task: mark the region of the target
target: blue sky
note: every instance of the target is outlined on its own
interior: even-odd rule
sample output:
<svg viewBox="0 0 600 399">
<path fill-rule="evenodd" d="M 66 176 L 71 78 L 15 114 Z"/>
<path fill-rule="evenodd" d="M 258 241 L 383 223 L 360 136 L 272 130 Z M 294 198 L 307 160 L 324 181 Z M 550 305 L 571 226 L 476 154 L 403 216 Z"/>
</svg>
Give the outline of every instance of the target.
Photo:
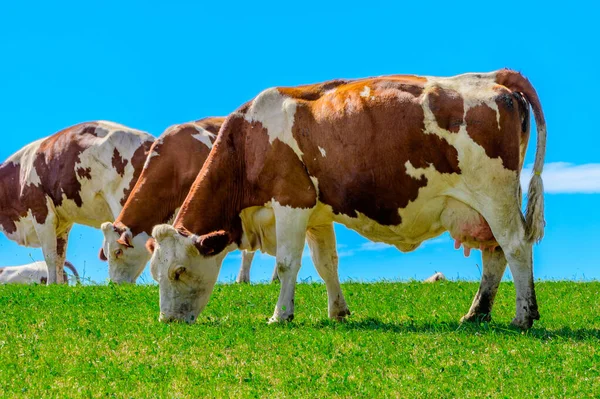
<svg viewBox="0 0 600 399">
<path fill-rule="evenodd" d="M 403 73 L 449 75 L 508 67 L 522 71 L 534 84 L 541 99 L 548 123 L 546 219 L 548 224 L 544 241 L 535 250 L 535 277 L 540 278 L 600 278 L 600 130 L 598 126 L 599 60 L 598 3 L 571 3 L 569 8 L 548 3 L 495 3 L 419 2 L 391 5 L 380 2 L 270 2 L 230 4 L 223 2 L 166 2 L 66 1 L 62 2 L 3 2 L 0 8 L 0 132 L 3 142 L 0 151 L 2 161 L 25 144 L 76 123 L 96 119 L 111 120 L 158 135 L 169 125 L 212 115 L 225 115 L 269 86 L 302 84 L 332 79 Z M 479 279 L 480 254 L 475 250 L 469 259 L 454 249 L 447 235 L 431 241 L 413 253 L 403 254 L 392 248 L 371 244 L 353 232 L 337 225 L 341 277 L 366 280 L 424 278 L 438 270 L 453 278 Z M 92 280 L 104 282 L 108 269 L 96 256 L 101 243 L 101 232 L 85 227 L 73 228 L 67 257 Z M 0 241 L 0 265 L 16 265 L 42 259 L 41 250 L 21 247 L 1 236 Z M 273 257 L 257 256 L 251 278 L 256 281 L 269 279 L 274 262 Z M 240 256 L 234 253 L 225 260 L 220 279 L 229 282 L 236 274 Z M 299 278 L 319 279 L 307 257 Z M 529 147 L 526 163 L 533 162 L 534 145 Z M 146 272 L 142 280 L 151 280 Z"/>
</svg>

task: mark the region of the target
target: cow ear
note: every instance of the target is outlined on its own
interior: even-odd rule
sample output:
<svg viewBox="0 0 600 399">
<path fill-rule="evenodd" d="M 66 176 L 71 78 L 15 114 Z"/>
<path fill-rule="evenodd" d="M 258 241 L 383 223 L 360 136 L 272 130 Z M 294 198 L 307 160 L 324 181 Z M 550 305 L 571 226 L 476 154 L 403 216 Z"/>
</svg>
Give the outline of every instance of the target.
<svg viewBox="0 0 600 399">
<path fill-rule="evenodd" d="M 117 243 L 118 243 L 128 248 L 133 248 L 131 241 L 132 236 L 130 231 L 126 231 L 119 237 L 121 238 L 117 239 Z"/>
<path fill-rule="evenodd" d="M 152 254 L 154 253 L 156 242 L 154 238 L 150 237 L 146 242 L 146 249 Z"/>
<path fill-rule="evenodd" d="M 101 247 L 99 251 L 99 252 L 98 256 L 100 260 L 105 261 L 107 261 L 107 257 L 105 255 L 103 248 Z"/>
<path fill-rule="evenodd" d="M 209 256 L 216 255 L 223 251 L 231 242 L 230 234 L 223 230 L 200 236 L 193 236 L 192 240 L 194 245 L 202 256 Z"/>
</svg>

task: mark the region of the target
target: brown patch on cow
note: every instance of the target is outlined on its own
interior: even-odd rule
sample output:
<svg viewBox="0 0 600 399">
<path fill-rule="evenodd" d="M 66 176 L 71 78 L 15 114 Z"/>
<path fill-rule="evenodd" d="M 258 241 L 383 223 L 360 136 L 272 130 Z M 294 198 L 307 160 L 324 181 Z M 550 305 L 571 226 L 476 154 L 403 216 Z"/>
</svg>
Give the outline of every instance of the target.
<svg viewBox="0 0 600 399">
<path fill-rule="evenodd" d="M 0 268 L 0 275 L 4 272 L 4 268 Z"/>
<path fill-rule="evenodd" d="M 59 257 L 64 255 L 66 252 L 66 247 L 67 241 L 66 239 L 62 237 L 58 237 L 56 241 L 57 241 L 56 250 Z"/>
<path fill-rule="evenodd" d="M 357 217 L 359 212 L 383 225 L 398 225 L 402 222 L 398 210 L 404 208 L 417 198 L 420 188 L 427 185 L 427 179 L 423 177 L 416 179 L 406 173 L 406 162 L 417 168 L 426 168 L 432 165 L 442 173 L 460 173 L 457 150 L 438 136 L 424 133 L 424 114 L 419 98 L 409 91 L 403 90 L 403 85 L 387 84 L 380 78 L 375 86 L 364 80 L 353 84 L 353 91 L 345 87 L 310 105 L 298 105 L 296 112 L 293 134 L 304 154 L 303 159 L 309 174 L 318 179 L 320 201 L 331 206 L 335 213 Z M 330 106 L 344 102 L 331 97 L 345 96 L 345 100 L 363 90 L 364 86 L 369 86 L 376 101 L 362 103 L 362 112 L 339 112 Z M 319 147 L 326 149 L 326 157 L 321 156 Z M 391 83 L 398 83 L 397 79 L 392 79 Z"/>
<path fill-rule="evenodd" d="M 41 224 L 45 222 L 48 212 L 45 193 L 41 187 L 32 185 L 21 186 L 20 177 L 20 166 L 9 162 L 5 162 L 0 167 L 0 225 L 7 234 L 11 234 L 17 231 L 16 222 L 20 219 L 26 217 L 30 209 L 37 222 Z"/>
<path fill-rule="evenodd" d="M 89 180 L 92 178 L 91 173 L 91 167 L 86 167 L 88 168 L 79 168 L 77 169 L 77 173 L 80 178 L 85 178 Z"/>
<path fill-rule="evenodd" d="M 142 172 L 145 161 L 150 151 L 153 141 L 144 141 L 141 146 L 136 149 L 133 155 L 131 160 L 132 166 L 134 170 L 133 176 L 128 187 L 124 189 L 124 194 L 120 201 L 121 206 L 125 204 L 130 194 L 137 182 Z M 114 156 L 113 158 L 113 167 L 114 165 Z"/>
<path fill-rule="evenodd" d="M 141 173 L 130 195 L 124 198 L 124 207 L 114 224 L 122 234 L 128 227 L 134 236 L 142 232 L 151 233 L 153 227 L 158 224 L 167 222 L 172 216 L 177 208 L 181 205 L 209 154 L 210 150 L 205 144 L 192 136 L 199 133 L 195 126 L 199 126 L 214 134 L 218 133 L 224 118 L 214 117 L 204 119 L 191 123 L 178 125 L 174 128 L 170 128 L 150 147 L 149 152 L 160 154 L 150 159 L 147 166 Z"/>
<path fill-rule="evenodd" d="M 81 184 L 77 177 L 76 166 L 80 161 L 80 154 L 97 138 L 96 131 L 97 123 L 84 123 L 63 130 L 48 138 L 41 143 L 34 161 L 34 167 L 42 183 L 41 186 L 43 190 L 52 200 L 56 207 L 62 205 L 63 197 L 74 201 L 78 207 L 82 207 L 82 200 L 80 194 Z"/>
<path fill-rule="evenodd" d="M 500 158 L 505 168 L 516 171 L 520 170 L 521 163 L 520 150 L 520 145 L 522 137 L 522 127 L 521 108 L 515 100 L 512 94 L 507 89 L 499 90 L 499 92 L 494 100 L 498 107 L 498 111 L 500 115 L 500 126 L 498 126 L 496 111 L 485 104 L 480 104 L 470 108 L 467 112 L 465 120 L 467 132 L 471 138 L 485 150 L 487 156 L 491 158 Z"/>
<path fill-rule="evenodd" d="M 454 133 L 457 133 L 463 123 L 464 107 L 464 100 L 460 94 L 453 90 L 440 88 L 436 86 L 431 89 L 428 93 L 429 107 L 433 114 L 439 127 Z"/>
<path fill-rule="evenodd" d="M 125 172 L 125 168 L 128 162 L 128 161 L 122 158 L 120 153 L 117 148 L 114 148 L 112 160 L 112 165 L 120 176 L 123 177 Z"/>
</svg>

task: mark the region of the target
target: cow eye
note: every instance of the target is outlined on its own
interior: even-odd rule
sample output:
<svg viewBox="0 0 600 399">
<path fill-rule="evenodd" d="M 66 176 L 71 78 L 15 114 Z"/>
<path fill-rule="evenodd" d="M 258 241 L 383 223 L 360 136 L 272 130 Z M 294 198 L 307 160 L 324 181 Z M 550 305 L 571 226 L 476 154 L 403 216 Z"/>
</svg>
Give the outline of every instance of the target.
<svg viewBox="0 0 600 399">
<path fill-rule="evenodd" d="M 117 258 L 121 256 L 123 253 L 122 249 L 118 249 L 115 252 L 114 251 L 115 255 Z"/>
</svg>

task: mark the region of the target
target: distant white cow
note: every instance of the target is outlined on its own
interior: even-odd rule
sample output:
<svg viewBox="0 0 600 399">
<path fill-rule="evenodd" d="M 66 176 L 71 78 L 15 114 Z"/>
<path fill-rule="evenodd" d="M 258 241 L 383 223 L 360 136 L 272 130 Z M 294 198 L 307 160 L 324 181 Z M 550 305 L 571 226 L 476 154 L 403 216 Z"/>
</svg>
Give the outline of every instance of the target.
<svg viewBox="0 0 600 399">
<path fill-rule="evenodd" d="M 35 283 L 42 284 L 46 284 L 48 276 L 47 266 L 45 261 L 37 261 L 26 265 L 14 266 L 0 267 L 0 284 L 31 284 Z M 75 278 L 76 282 L 79 283 L 80 279 L 79 275 L 75 267 L 69 261 L 65 261 L 64 266 L 70 270 Z M 64 282 L 68 281 L 68 274 L 63 270 Z"/>
<path fill-rule="evenodd" d="M 446 279 L 446 278 L 443 273 L 439 272 L 437 272 L 431 276 L 423 281 L 423 282 L 428 283 L 432 283 L 438 281 L 445 281 Z"/>
</svg>

